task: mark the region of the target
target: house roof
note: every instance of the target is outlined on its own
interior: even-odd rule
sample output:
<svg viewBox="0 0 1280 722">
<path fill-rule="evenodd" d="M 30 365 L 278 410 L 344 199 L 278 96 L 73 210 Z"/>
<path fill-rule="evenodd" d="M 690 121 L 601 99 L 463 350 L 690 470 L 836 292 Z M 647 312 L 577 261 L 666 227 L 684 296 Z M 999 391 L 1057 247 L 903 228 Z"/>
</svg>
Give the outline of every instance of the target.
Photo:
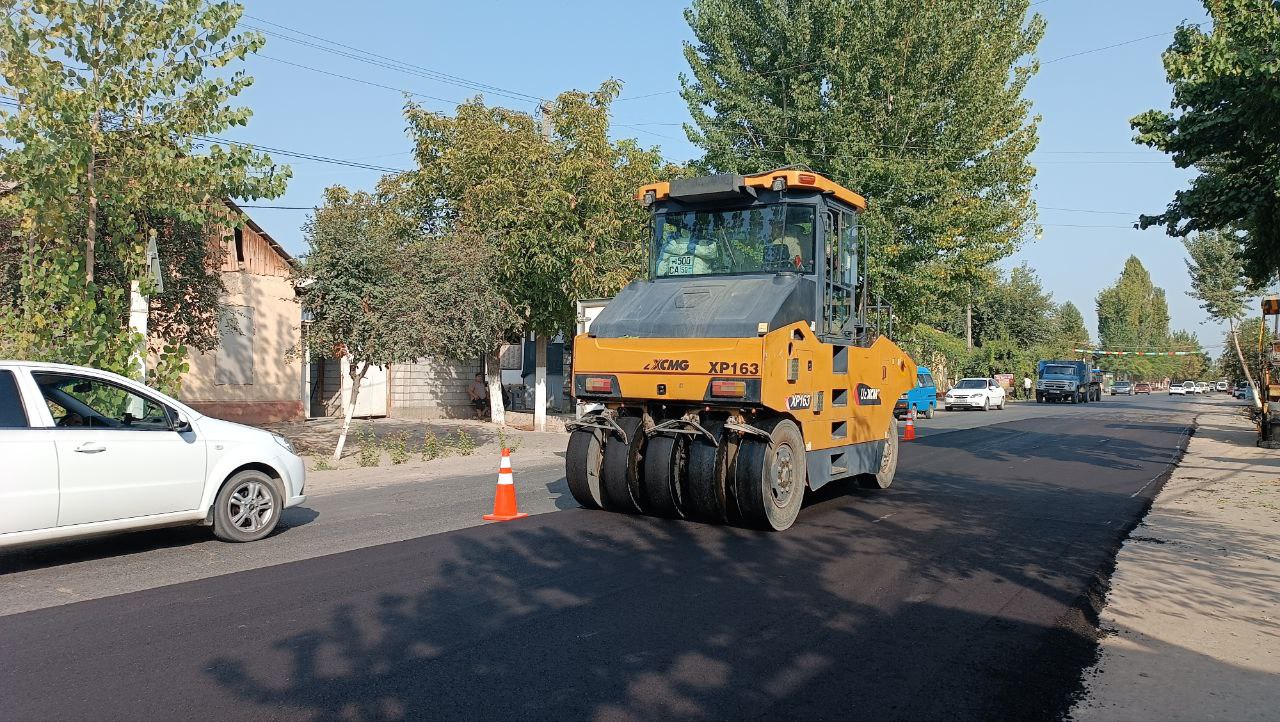
<svg viewBox="0 0 1280 722">
<path fill-rule="evenodd" d="M 268 233 L 249 216 L 243 209 L 230 199 L 225 199 L 225 204 L 241 216 L 252 230 L 268 242 L 272 249 L 288 263 L 295 268 L 299 265 L 298 261 L 290 254 Z"/>
</svg>

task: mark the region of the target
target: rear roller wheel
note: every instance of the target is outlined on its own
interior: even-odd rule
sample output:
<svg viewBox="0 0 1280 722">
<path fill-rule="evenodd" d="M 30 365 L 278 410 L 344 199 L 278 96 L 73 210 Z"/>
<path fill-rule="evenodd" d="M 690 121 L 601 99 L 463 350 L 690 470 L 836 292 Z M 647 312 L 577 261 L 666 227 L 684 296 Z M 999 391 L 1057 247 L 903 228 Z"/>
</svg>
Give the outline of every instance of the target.
<svg viewBox="0 0 1280 722">
<path fill-rule="evenodd" d="M 799 512 L 804 495 L 806 483 L 805 448 L 802 434 L 794 422 L 786 419 L 776 419 L 761 423 L 758 427 L 770 433 L 770 440 L 749 436 L 742 438 L 738 454 L 735 484 L 737 505 L 744 525 L 776 531 L 785 530 L 793 524 Z"/>
<path fill-rule="evenodd" d="M 610 435 L 604 447 L 601 488 L 605 508 L 616 512 L 641 513 L 643 459 L 646 437 L 641 428 L 643 419 L 632 416 L 620 416 L 615 421 L 625 434 L 627 443 L 615 431 Z"/>
<path fill-rule="evenodd" d="M 727 471 L 731 468 L 729 439 L 722 434 L 723 421 L 706 421 L 702 424 L 719 443 L 714 445 L 706 436 L 697 436 L 689 443 L 687 466 L 688 513 L 698 518 L 718 523 L 727 523 L 729 519 L 726 479 Z"/>
<path fill-rule="evenodd" d="M 589 509 L 599 509 L 604 507 L 601 483 L 601 474 L 603 462 L 603 446 L 601 439 L 603 432 L 597 429 L 584 428 L 574 431 L 571 435 L 566 454 L 566 479 L 573 498 L 583 507 Z"/>
<path fill-rule="evenodd" d="M 866 473 L 860 474 L 855 477 L 860 486 L 871 489 L 889 489 L 895 475 L 898 458 L 898 447 L 899 443 L 896 422 L 891 419 L 885 440 L 886 441 L 879 471 L 875 473 Z"/>
<path fill-rule="evenodd" d="M 685 518 L 685 497 L 684 493 L 688 440 L 684 434 L 674 436 L 656 435 L 648 440 L 644 454 L 644 480 L 643 487 L 646 510 L 656 515 L 675 518 Z"/>
</svg>

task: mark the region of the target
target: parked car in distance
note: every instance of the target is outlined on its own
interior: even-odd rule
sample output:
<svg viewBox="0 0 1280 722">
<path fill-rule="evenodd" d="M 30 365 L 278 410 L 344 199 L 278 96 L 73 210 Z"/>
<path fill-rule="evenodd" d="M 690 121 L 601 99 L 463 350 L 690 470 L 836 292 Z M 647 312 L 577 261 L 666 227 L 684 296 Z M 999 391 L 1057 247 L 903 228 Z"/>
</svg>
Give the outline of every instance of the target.
<svg viewBox="0 0 1280 722">
<path fill-rule="evenodd" d="M 1134 394 L 1143 394 L 1150 395 L 1152 391 L 1152 384 L 1145 382 L 1140 382 L 1134 385 Z"/>
<path fill-rule="evenodd" d="M 917 366 L 917 382 L 915 386 L 899 398 L 895 405 L 894 412 L 895 418 L 902 418 L 911 410 L 930 419 L 934 417 L 937 404 L 937 389 L 929 368 Z"/>
<path fill-rule="evenodd" d="M 1200 381 L 1202 382 L 1195 382 L 1194 387 L 1194 393 L 1201 394 L 1207 393 L 1211 389 L 1210 385 L 1206 382 Z"/>
<path fill-rule="evenodd" d="M 1134 386 L 1132 382 L 1128 381 L 1116 381 L 1111 385 L 1110 395 L 1134 395 Z"/>
<path fill-rule="evenodd" d="M 1183 383 L 1171 383 L 1167 391 L 1168 395 L 1187 395 L 1189 391 L 1188 385 L 1190 385 L 1190 392 L 1194 394 L 1194 382 L 1185 382 Z"/>
<path fill-rule="evenodd" d="M 957 384 L 948 391 L 944 398 L 944 405 L 947 411 L 962 408 L 978 408 L 985 411 L 993 408 L 998 409 L 1004 409 L 1006 396 L 1004 390 L 994 378 L 965 378 L 959 380 Z"/>
<path fill-rule="evenodd" d="M 1221 392 L 1226 392 L 1229 390 L 1230 386 L 1228 382 L 1224 380 L 1221 380 L 1216 383 L 1215 387 L 1216 391 Z"/>
<path fill-rule="evenodd" d="M 273 532 L 284 509 L 304 502 L 305 468 L 288 439 L 267 431 L 205 416 L 167 395 L 115 374 L 84 367 L 19 361 L 0 361 L 0 457 L 5 463 L 4 483 L 0 485 L 0 547 L 155 527 L 188 524 L 210 524 L 216 538 L 241 543 L 260 539 Z"/>
<path fill-rule="evenodd" d="M 1238 384 L 1233 390 L 1233 396 L 1238 399 L 1246 399 L 1250 396 L 1251 390 L 1249 384 Z"/>
</svg>

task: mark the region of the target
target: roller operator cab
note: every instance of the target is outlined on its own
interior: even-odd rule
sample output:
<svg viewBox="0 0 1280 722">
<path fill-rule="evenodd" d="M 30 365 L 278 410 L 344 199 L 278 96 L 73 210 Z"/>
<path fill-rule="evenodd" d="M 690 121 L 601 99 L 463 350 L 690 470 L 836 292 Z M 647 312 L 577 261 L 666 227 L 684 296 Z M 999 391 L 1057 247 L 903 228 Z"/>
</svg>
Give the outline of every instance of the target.
<svg viewBox="0 0 1280 722">
<path fill-rule="evenodd" d="M 870 488 L 888 488 L 897 467 L 897 434 L 893 403 L 916 382 L 916 364 L 871 321 L 893 317 L 890 309 L 870 302 L 857 222 L 866 199 L 813 172 L 781 170 L 749 176 L 719 175 L 646 185 L 636 195 L 652 212 L 652 238 L 648 279 L 627 285 L 573 344 L 573 392 L 578 399 L 605 406 L 572 425 L 565 472 L 573 495 L 583 507 L 702 520 L 778 530 L 790 527 L 798 514 L 805 491 L 849 477 Z"/>
</svg>

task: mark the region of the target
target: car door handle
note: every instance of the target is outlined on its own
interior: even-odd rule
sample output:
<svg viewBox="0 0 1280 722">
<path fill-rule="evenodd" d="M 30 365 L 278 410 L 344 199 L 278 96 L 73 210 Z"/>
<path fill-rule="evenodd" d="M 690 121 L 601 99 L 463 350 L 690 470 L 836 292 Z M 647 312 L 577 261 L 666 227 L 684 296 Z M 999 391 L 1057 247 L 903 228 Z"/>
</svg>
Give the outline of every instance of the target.
<svg viewBox="0 0 1280 722">
<path fill-rule="evenodd" d="M 73 450 L 78 453 L 94 454 L 103 452 L 107 449 L 103 445 L 95 443 L 88 442 L 82 444 Z"/>
</svg>

